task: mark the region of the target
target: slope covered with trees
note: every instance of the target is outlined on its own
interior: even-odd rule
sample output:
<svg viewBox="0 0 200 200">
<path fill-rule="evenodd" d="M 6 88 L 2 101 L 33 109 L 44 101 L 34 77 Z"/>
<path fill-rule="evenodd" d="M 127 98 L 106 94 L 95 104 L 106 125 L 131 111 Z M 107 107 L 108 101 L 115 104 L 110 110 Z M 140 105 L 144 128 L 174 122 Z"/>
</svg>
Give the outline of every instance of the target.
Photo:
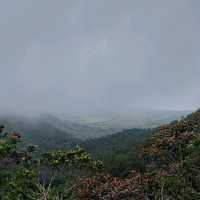
<svg viewBox="0 0 200 200">
<path fill-rule="evenodd" d="M 195 200 L 200 199 L 200 120 L 200 109 L 198 111 L 179 121 L 172 122 L 171 124 L 162 126 L 153 134 L 152 137 L 145 142 L 138 153 L 140 157 L 145 163 L 145 168 L 144 172 L 139 169 L 132 170 L 132 175 L 126 179 L 122 179 L 107 175 L 98 176 L 94 178 L 90 185 L 83 184 L 83 193 L 84 199 L 153 199 L 166 200 L 170 199 L 175 200 Z"/>
<path fill-rule="evenodd" d="M 138 158 L 138 154 L 137 151 L 138 145 L 143 143 L 146 139 L 149 135 L 150 136 L 154 129 L 126 129 L 121 132 L 114 134 L 101 138 L 91 139 L 84 142 L 80 144 L 83 148 L 87 150 L 93 157 L 93 158 L 98 159 L 103 161 L 105 166 L 105 170 L 109 173 L 115 176 L 127 176 L 130 172 L 131 169 L 136 167 L 139 168 L 143 168 L 144 164 L 142 160 Z"/>
<path fill-rule="evenodd" d="M 117 148 L 122 148 L 118 152 L 128 151 L 124 145 L 131 149 L 131 138 L 135 133 L 138 138 L 138 147 L 131 150 L 133 157 L 129 156 L 126 158 L 142 163 L 142 165 L 132 165 L 133 169 L 122 177 L 117 177 L 108 173 L 107 162 L 104 163 L 106 171 L 103 169 L 102 162 L 93 160 L 89 154 L 79 147 L 72 150 L 59 150 L 45 153 L 39 156 L 34 154 L 35 146 L 32 145 L 20 147 L 19 144 L 21 138 L 20 134 L 13 132 L 8 133 L 4 132 L 2 127 L 0 132 L 0 197 L 4 200 L 15 200 L 36 199 L 47 200 L 60 199 L 109 200 L 200 200 L 200 110 L 178 121 L 167 124 L 153 130 L 149 130 L 152 135 L 144 141 L 140 136 L 147 134 L 148 130 L 144 130 L 138 135 L 133 129 L 128 135 L 128 130 L 109 137 L 107 145 L 105 138 L 100 141 L 87 141 L 97 148 L 92 154 L 97 155 L 97 151 L 105 145 L 105 151 L 110 151 L 117 154 Z M 87 150 L 90 151 L 88 144 Z M 142 146 L 139 141 L 143 142 Z M 123 139 L 127 136 L 127 140 Z"/>
</svg>

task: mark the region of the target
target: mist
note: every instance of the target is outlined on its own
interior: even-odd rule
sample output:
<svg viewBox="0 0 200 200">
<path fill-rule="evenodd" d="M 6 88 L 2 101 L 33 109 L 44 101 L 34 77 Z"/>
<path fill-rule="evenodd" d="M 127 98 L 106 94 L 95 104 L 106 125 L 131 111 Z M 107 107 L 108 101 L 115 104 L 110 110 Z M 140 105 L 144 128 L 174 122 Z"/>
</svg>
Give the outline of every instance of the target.
<svg viewBox="0 0 200 200">
<path fill-rule="evenodd" d="M 0 105 L 1 113 L 5 112 L 25 114 L 31 114 L 47 112 L 54 113 L 79 113 L 83 114 L 107 112 L 130 112 L 134 110 L 193 110 L 199 107 L 200 101 L 199 77 L 200 71 L 200 28 L 199 24 L 200 18 L 199 10 L 200 2 L 195 0 L 142 0 L 138 1 L 128 0 L 103 0 L 99 1 L 87 0 L 58 0 L 45 0 L 41 1 L 29 0 L 10 1 L 12 0 L 0 0 Z"/>
</svg>

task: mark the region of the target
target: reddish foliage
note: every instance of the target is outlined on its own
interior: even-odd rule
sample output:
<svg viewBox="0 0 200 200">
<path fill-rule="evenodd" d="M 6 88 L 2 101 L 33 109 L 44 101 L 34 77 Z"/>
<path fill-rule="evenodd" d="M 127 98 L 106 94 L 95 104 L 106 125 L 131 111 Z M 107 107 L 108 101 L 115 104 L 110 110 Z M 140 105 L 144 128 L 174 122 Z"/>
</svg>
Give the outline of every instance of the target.
<svg viewBox="0 0 200 200">
<path fill-rule="evenodd" d="M 146 162 L 146 171 L 144 175 L 136 171 L 132 171 L 132 176 L 126 179 L 122 179 L 103 174 L 99 175 L 92 179 L 84 181 L 82 185 L 81 189 L 79 189 L 79 197 L 82 199 L 95 199 L 114 200 L 129 199 L 133 200 L 135 199 L 139 200 L 146 199 L 151 199 L 153 194 L 155 195 L 157 189 L 159 194 L 162 189 L 162 180 L 166 179 L 175 175 L 182 177 L 181 170 L 183 167 L 184 158 L 185 154 L 184 152 L 187 148 L 190 143 L 194 138 L 196 133 L 200 133 L 200 110 L 190 115 L 186 118 L 180 121 L 171 123 L 171 124 L 162 126 L 157 129 L 157 133 L 153 134 L 152 138 L 141 148 L 143 158 Z M 173 192 L 168 194 L 173 195 Z"/>
<path fill-rule="evenodd" d="M 107 200 L 111 199 L 115 200 L 126 199 L 144 199 L 145 194 L 144 191 L 150 181 L 150 177 L 146 175 L 142 175 L 138 172 L 136 171 L 132 171 L 132 176 L 129 178 L 124 180 L 116 177 L 112 177 L 111 175 L 105 175 L 103 174 L 99 175 L 93 179 L 88 179 L 83 182 L 82 187 L 78 192 L 79 192 L 79 197 L 82 199 L 103 199 Z"/>
</svg>

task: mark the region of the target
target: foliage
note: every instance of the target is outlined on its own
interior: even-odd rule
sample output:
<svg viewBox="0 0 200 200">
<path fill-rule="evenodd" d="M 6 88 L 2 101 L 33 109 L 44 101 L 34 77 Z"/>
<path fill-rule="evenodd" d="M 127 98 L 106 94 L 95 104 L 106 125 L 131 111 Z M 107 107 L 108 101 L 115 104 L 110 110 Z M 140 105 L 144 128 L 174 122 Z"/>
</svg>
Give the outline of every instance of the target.
<svg viewBox="0 0 200 200">
<path fill-rule="evenodd" d="M 142 172 L 137 171 L 128 178 L 126 179 L 121 179 L 110 176 L 103 176 L 103 178 L 97 177 L 87 182 L 83 182 L 83 185 L 79 192 L 80 197 L 83 199 L 106 199 L 104 200 L 133 199 L 172 200 L 195 200 L 200 199 L 200 136 L 200 111 L 197 112 L 190 115 L 180 121 L 174 122 L 168 125 L 162 126 L 154 132 L 151 138 L 146 141 L 140 150 L 141 159 L 144 160 L 145 166 L 145 170 Z"/>
<path fill-rule="evenodd" d="M 39 157 L 34 156 L 34 151 L 36 147 L 34 145 L 30 145 L 25 148 L 21 148 L 19 144 L 21 140 L 21 135 L 15 132 L 7 133 L 3 132 L 3 126 L 0 129 L 0 196 L 2 200 L 34 200 L 39 199 L 43 200 L 50 199 L 48 200 L 59 198 L 70 198 L 74 199 L 76 194 L 70 189 L 71 185 L 67 185 L 67 182 L 73 183 L 82 177 L 82 178 L 86 178 L 88 174 L 89 176 L 97 171 L 102 169 L 102 163 L 99 161 L 93 161 L 89 155 L 82 149 L 78 147 L 73 150 L 62 150 L 50 152 L 43 154 Z M 59 179 L 59 173 L 62 173 L 62 178 L 66 180 L 61 184 L 57 185 L 56 183 Z M 71 179 L 69 180 L 67 176 L 66 177 L 64 171 L 71 171 Z M 78 169 L 79 171 L 78 178 L 74 179 L 77 175 Z M 73 173 L 76 169 L 76 174 L 73 175 Z M 82 174 L 79 172 L 85 172 Z M 69 170 L 72 169 L 73 171 Z"/>
<path fill-rule="evenodd" d="M 139 156 L 137 151 L 137 147 L 138 145 L 143 143 L 148 136 L 152 134 L 153 129 L 126 129 L 121 132 L 108 136 L 102 138 L 92 139 L 89 140 L 82 143 L 81 142 L 81 146 L 88 151 L 92 155 L 94 159 L 98 159 L 103 161 L 105 166 L 105 171 L 110 174 L 117 176 L 125 177 L 130 174 L 132 169 L 134 168 L 138 168 L 143 169 L 144 165 L 143 160 L 139 159 Z"/>
<path fill-rule="evenodd" d="M 33 144 L 26 147 L 20 147 L 21 135 L 15 132 L 7 133 L 3 132 L 3 127 L 0 128 L 0 197 L 4 200 L 51 200 L 62 199 L 73 200 L 77 199 L 90 200 L 173 200 L 200 200 L 200 110 L 179 121 L 176 121 L 153 130 L 140 130 L 141 135 L 129 130 L 98 140 L 91 140 L 84 144 L 88 151 L 93 150 L 93 156 L 97 158 L 100 154 L 107 165 L 111 164 L 111 171 L 114 172 L 114 165 L 118 163 L 116 173 L 127 172 L 131 167 L 135 168 L 128 173 L 122 178 L 108 174 L 110 165 L 103 170 L 102 162 L 93 160 L 91 156 L 78 146 L 72 150 L 68 150 L 64 149 L 47 152 L 37 157 L 34 152 L 36 147 Z M 151 137 L 144 141 L 145 135 L 152 132 Z M 113 155 L 116 162 L 110 162 Z M 139 145 L 141 146 L 132 148 L 132 145 Z M 124 169 L 122 166 L 126 166 L 128 162 L 128 166 Z M 138 140 L 133 142 L 133 137 Z M 98 153 L 101 148 L 102 152 Z M 132 158 L 133 162 L 129 162 Z"/>
</svg>

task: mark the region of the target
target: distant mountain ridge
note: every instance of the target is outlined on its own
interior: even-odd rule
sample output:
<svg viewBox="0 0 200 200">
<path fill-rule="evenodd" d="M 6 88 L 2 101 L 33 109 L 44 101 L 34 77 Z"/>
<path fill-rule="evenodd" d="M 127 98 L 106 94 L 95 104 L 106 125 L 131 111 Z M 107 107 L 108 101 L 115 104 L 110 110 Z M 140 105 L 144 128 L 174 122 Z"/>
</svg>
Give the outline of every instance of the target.
<svg viewBox="0 0 200 200">
<path fill-rule="evenodd" d="M 44 148 L 50 149 L 55 148 L 70 147 L 76 144 L 81 142 L 81 140 L 86 140 L 92 138 L 98 138 L 114 134 L 130 127 L 133 128 L 142 128 L 155 127 L 167 122 L 175 120 L 181 117 L 186 112 L 166 112 L 164 116 L 159 120 L 160 116 L 163 116 L 163 112 L 160 113 L 156 112 L 152 112 L 150 113 L 141 113 L 137 118 L 136 113 L 132 115 L 118 115 L 114 118 L 113 116 L 102 117 L 93 121 L 82 121 L 77 119 L 63 118 L 47 113 L 41 115 L 36 117 L 26 117 L 18 115 L 4 115 L 0 116 L 0 124 L 4 124 L 7 130 L 15 130 L 22 133 L 23 137 L 29 142 L 39 145 Z"/>
<path fill-rule="evenodd" d="M 11 131 L 13 130 L 21 133 L 23 137 L 27 143 L 32 143 L 40 146 L 40 148 L 48 149 L 57 148 L 62 148 L 62 146 L 71 147 L 73 143 L 77 143 L 78 141 L 70 132 L 64 131 L 58 128 L 44 120 L 40 119 L 32 119 L 19 116 L 6 116 L 0 118 L 0 123 L 4 125 L 5 126 L 7 131 Z"/>
</svg>

